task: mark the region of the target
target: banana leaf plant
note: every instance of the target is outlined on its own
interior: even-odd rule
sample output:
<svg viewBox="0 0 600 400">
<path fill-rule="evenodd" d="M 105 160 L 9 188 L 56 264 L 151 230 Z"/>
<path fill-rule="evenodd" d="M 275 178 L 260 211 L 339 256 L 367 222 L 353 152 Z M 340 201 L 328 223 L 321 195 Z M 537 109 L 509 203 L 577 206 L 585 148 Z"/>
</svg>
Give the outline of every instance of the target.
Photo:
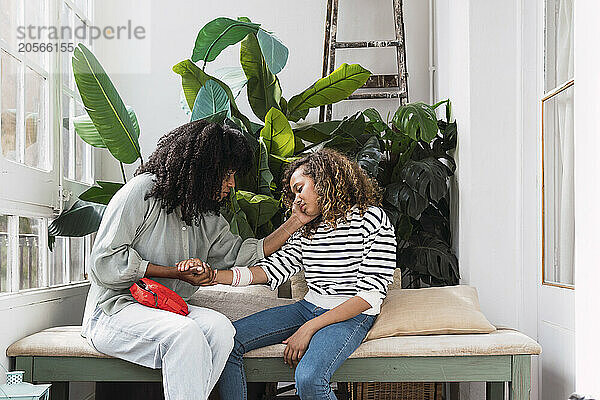
<svg viewBox="0 0 600 400">
<path fill-rule="evenodd" d="M 80 237 L 97 231 L 104 212 L 105 207 L 113 196 L 126 182 L 123 163 L 130 164 L 142 159 L 139 142 L 140 129 L 134 110 L 125 105 L 105 70 L 92 52 L 81 43 L 75 48 L 72 60 L 74 77 L 87 114 L 75 117 L 73 122 L 76 133 L 87 143 L 94 147 L 107 149 L 120 164 L 124 183 L 100 181 L 94 186 L 79 195 L 79 199 L 68 210 L 64 210 L 48 227 L 49 245 L 51 249 L 56 236 Z"/>
<path fill-rule="evenodd" d="M 317 134 L 310 132 L 296 135 L 292 125 L 306 117 L 310 109 L 344 100 L 365 83 L 371 73 L 357 64 L 343 64 L 327 77 L 317 80 L 307 89 L 290 98 L 289 103 L 282 95 L 281 84 L 277 75 L 286 66 L 289 51 L 279 39 L 260 25 L 244 17 L 233 19 L 221 17 L 206 24 L 198 33 L 190 59 L 184 60 L 173 66 L 173 71 L 181 76 L 182 91 L 191 120 L 206 119 L 241 129 L 254 151 L 254 163 L 250 173 L 236 177 L 237 189 L 231 196 L 230 204 L 221 211 L 230 222 L 231 231 L 245 237 L 264 237 L 283 221 L 283 212 L 281 202 L 281 175 L 287 165 L 311 148 L 305 145 Z M 206 63 L 214 61 L 223 50 L 240 42 L 240 67 L 228 67 L 217 70 L 212 76 L 205 72 Z M 249 106 L 259 123 L 254 122 L 241 113 L 237 104 L 237 93 L 245 87 Z M 195 63 L 202 61 L 202 68 Z M 322 137 L 329 137 L 330 131 Z"/>
</svg>

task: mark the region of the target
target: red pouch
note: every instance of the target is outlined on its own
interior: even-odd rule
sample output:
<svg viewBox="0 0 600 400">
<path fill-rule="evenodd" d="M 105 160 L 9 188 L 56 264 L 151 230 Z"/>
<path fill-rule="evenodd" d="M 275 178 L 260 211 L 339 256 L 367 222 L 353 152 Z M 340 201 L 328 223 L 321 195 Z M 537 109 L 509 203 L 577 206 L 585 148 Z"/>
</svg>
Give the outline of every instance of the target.
<svg viewBox="0 0 600 400">
<path fill-rule="evenodd" d="M 189 314 L 188 306 L 186 303 L 176 292 L 157 282 L 147 278 L 143 278 L 130 287 L 130 291 L 136 301 L 143 305 L 159 309 L 176 313 L 185 316 Z"/>
</svg>

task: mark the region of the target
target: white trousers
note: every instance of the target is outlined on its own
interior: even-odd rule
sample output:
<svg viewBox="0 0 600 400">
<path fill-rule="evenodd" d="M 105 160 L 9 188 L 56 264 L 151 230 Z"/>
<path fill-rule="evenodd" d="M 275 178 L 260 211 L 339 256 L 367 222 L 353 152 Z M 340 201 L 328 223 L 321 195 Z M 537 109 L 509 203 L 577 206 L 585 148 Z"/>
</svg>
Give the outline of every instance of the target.
<svg viewBox="0 0 600 400">
<path fill-rule="evenodd" d="M 226 316 L 216 311 L 201 307 L 189 306 L 189 315 L 185 317 L 171 312 L 155 309 L 135 303 L 110 316 L 106 314 L 97 308 L 85 328 L 84 333 L 91 345 L 102 353 L 151 368 L 162 368 L 165 400 L 188 400 L 195 399 L 206 400 L 218 379 L 233 347 L 233 338 L 236 330 Z"/>
</svg>

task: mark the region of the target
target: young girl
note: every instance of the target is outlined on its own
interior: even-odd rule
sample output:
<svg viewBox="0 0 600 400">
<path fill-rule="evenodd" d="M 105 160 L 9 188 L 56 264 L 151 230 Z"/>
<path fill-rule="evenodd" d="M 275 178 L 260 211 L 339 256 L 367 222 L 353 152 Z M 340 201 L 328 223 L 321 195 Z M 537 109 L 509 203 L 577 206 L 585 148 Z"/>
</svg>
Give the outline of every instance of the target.
<svg viewBox="0 0 600 400">
<path fill-rule="evenodd" d="M 384 211 L 379 206 L 379 195 L 376 185 L 355 162 L 332 150 L 321 150 L 291 164 L 284 175 L 284 200 L 287 206 L 299 207 L 301 211 L 316 218 L 291 237 L 282 248 L 250 268 L 236 268 L 218 271 L 215 282 L 238 285 L 268 283 L 273 290 L 303 268 L 309 290 L 304 299 L 296 303 L 266 310 L 234 322 L 236 330 L 234 347 L 219 381 L 221 399 L 246 399 L 246 383 L 242 360 L 244 353 L 257 348 L 278 343 L 285 343 L 284 361 L 294 368 L 297 392 L 301 399 L 337 399 L 330 387 L 330 379 L 333 374 L 360 344 L 373 324 L 396 267 L 396 242 L 393 228 Z M 190 261 L 187 266 L 195 265 Z"/>
</svg>

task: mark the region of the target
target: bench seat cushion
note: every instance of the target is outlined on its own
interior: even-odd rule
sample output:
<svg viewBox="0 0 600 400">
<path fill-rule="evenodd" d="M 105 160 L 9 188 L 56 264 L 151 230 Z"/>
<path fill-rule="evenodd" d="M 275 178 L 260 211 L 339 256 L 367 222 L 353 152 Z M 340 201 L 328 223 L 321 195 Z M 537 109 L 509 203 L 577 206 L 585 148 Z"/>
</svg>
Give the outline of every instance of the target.
<svg viewBox="0 0 600 400">
<path fill-rule="evenodd" d="M 390 337 L 373 340 L 363 343 L 350 358 L 420 356 L 468 356 L 530 354 L 540 354 L 541 348 L 535 341 L 515 330 L 499 328 L 496 332 L 485 334 L 441 335 Z M 7 356 L 89 357 L 102 358 L 111 358 L 92 348 L 80 334 L 81 326 L 61 326 L 47 329 L 24 338 L 11 345 L 7 350 Z M 296 300 L 263 297 L 253 294 L 199 290 L 188 303 L 210 308 L 223 313 L 232 321 L 267 308 L 290 303 Z M 285 346 L 282 343 L 250 351 L 245 357 L 256 358 L 282 357 Z"/>
</svg>

